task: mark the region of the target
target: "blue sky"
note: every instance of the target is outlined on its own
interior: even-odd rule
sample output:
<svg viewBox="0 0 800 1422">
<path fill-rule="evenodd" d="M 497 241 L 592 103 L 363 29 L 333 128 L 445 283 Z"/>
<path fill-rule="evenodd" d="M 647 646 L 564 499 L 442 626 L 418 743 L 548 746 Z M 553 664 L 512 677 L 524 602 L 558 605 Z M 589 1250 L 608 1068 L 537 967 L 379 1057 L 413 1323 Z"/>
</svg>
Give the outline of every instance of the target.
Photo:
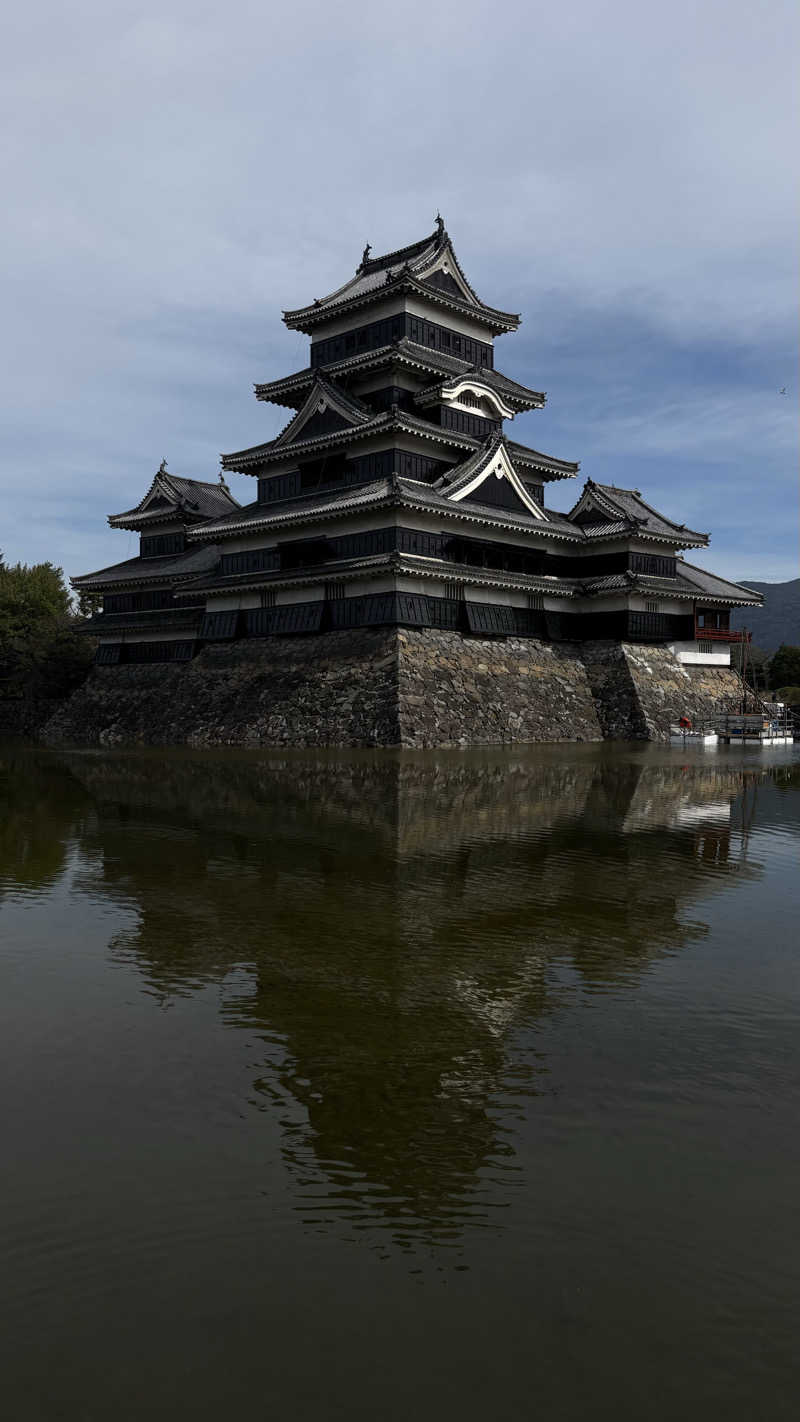
<svg viewBox="0 0 800 1422">
<path fill-rule="evenodd" d="M 134 552 L 133 536 L 108 530 L 104 517 L 138 501 L 164 455 L 175 473 L 214 479 L 220 453 L 271 437 L 288 413 L 255 402 L 251 385 L 303 366 L 308 340 L 283 328 L 279 312 L 322 294 L 352 275 L 366 240 L 379 252 L 425 235 L 440 208 L 469 278 L 487 301 L 524 314 L 521 330 L 497 342 L 497 365 L 549 395 L 547 408 L 514 421 L 515 437 L 582 464 L 582 475 L 639 488 L 653 504 L 714 536 L 703 563 L 725 575 L 780 580 L 798 576 L 796 281 L 794 169 L 797 123 L 793 66 L 800 20 L 795 3 L 676 2 L 668 7 L 626 2 L 405 4 L 271 5 L 77 0 L 68 8 L 42 0 L 18 14 L 4 55 L 2 173 L 7 215 L 3 233 L 3 550 L 7 559 L 51 559 L 76 574 Z M 552 506 L 569 507 L 579 484 L 553 485 Z M 231 480 L 243 502 L 253 495 L 251 480 Z"/>
</svg>

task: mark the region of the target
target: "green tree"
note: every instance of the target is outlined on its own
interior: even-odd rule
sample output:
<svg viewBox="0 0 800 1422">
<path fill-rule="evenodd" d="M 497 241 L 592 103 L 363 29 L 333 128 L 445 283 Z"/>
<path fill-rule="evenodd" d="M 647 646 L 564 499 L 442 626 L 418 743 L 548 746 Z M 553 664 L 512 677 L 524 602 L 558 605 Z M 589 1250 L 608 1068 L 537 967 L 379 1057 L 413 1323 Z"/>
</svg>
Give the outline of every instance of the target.
<svg viewBox="0 0 800 1422">
<path fill-rule="evenodd" d="M 800 647 L 782 644 L 772 657 L 769 666 L 769 686 L 774 689 L 800 683 Z"/>
<path fill-rule="evenodd" d="M 76 605 L 78 614 L 82 617 L 90 617 L 101 610 L 103 602 L 102 594 L 83 590 L 76 594 Z"/>
<path fill-rule="evenodd" d="M 70 594 L 61 569 L 48 562 L 31 566 L 22 564 L 8 565 L 0 561 L 0 696 L 7 698 L 59 697 L 67 694 L 85 678 L 93 650 L 87 638 L 79 635 L 80 621 L 72 610 Z"/>
</svg>

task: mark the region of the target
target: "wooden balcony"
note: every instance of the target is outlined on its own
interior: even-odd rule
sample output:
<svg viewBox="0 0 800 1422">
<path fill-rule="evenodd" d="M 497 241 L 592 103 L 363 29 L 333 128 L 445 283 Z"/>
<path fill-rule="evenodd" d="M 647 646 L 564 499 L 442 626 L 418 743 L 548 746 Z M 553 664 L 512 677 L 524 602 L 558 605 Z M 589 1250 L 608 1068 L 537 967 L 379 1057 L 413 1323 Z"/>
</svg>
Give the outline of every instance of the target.
<svg viewBox="0 0 800 1422">
<path fill-rule="evenodd" d="M 751 642 L 752 634 L 748 631 L 725 628 L 704 627 L 695 622 L 695 640 L 705 640 L 729 643 Z"/>
</svg>

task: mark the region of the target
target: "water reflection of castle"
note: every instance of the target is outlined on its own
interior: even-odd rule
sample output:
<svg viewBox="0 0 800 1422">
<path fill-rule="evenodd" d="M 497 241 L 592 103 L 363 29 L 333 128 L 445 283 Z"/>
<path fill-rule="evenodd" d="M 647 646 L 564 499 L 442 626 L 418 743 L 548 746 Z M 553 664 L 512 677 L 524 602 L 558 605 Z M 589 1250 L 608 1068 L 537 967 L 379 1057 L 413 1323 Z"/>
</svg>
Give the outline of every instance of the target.
<svg viewBox="0 0 800 1422">
<path fill-rule="evenodd" d="M 66 758 L 81 808 L 78 832 L 87 890 L 138 908 L 139 926 L 114 949 L 134 960 L 149 989 L 162 997 L 228 978 L 223 1010 L 228 1024 L 258 1031 L 265 1041 L 264 1101 L 280 1100 L 287 1159 L 296 1173 L 298 1200 L 312 1214 L 315 1195 L 352 1220 L 440 1237 L 483 1219 L 506 1188 L 514 1152 L 502 1120 L 509 1103 L 540 1083 L 534 1028 L 557 1007 L 553 980 L 564 965 L 588 988 L 635 985 L 650 959 L 682 949 L 699 929 L 684 916 L 693 902 L 757 867 L 743 857 L 729 814 L 750 772 L 719 763 L 682 767 L 672 760 L 601 755 L 423 757 L 125 756 Z"/>
</svg>

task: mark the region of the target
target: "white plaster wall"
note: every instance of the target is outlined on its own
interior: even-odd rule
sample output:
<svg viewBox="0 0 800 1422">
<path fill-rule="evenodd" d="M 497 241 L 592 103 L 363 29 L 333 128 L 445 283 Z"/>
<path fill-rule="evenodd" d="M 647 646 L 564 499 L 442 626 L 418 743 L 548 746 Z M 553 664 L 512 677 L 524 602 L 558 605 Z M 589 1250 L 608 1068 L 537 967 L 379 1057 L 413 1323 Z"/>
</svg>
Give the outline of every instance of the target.
<svg viewBox="0 0 800 1422">
<path fill-rule="evenodd" d="M 725 667 L 730 666 L 730 645 L 726 643 L 716 643 L 712 652 L 700 652 L 697 642 L 677 642 L 669 645 L 669 650 L 673 652 L 680 664 L 693 665 L 720 666 Z"/>
<path fill-rule="evenodd" d="M 670 599 L 655 595 L 647 596 L 632 593 L 629 604 L 631 610 L 644 612 L 648 610 L 647 603 L 652 601 L 657 603 L 659 613 L 671 615 L 687 615 L 691 613 L 692 603 L 676 599 Z"/>
<path fill-rule="evenodd" d="M 369 579 L 360 579 L 345 583 L 345 599 L 349 598 L 381 594 L 396 591 L 397 581 L 391 574 Z"/>
<path fill-rule="evenodd" d="M 426 379 L 421 372 L 416 376 L 414 372 L 401 368 L 385 368 L 381 371 L 375 373 L 371 372 L 360 378 L 356 367 L 350 378 L 357 383 L 356 389 L 358 396 L 377 390 L 385 389 L 389 385 L 413 392 L 417 391 L 425 385 L 430 383 L 430 376 Z"/>
<path fill-rule="evenodd" d="M 380 321 L 407 309 L 405 299 L 401 296 L 396 296 L 383 302 L 352 311 L 348 315 L 338 318 L 334 317 L 314 328 L 311 340 L 314 345 L 338 334 Z"/>
<path fill-rule="evenodd" d="M 314 344 L 348 331 L 386 319 L 391 316 L 404 312 L 421 317 L 430 322 L 468 336 L 487 345 L 493 345 L 493 337 L 482 324 L 470 320 L 460 313 L 455 313 L 433 301 L 428 302 L 424 298 L 396 296 L 376 304 L 350 311 L 347 315 L 329 320 L 314 329 L 312 340 Z"/>
<path fill-rule="evenodd" d="M 524 592 L 466 585 L 465 590 L 465 600 L 469 602 L 489 604 L 501 606 L 527 607 L 527 596 Z"/>
<path fill-rule="evenodd" d="M 217 596 L 207 598 L 206 612 L 217 612 L 237 610 L 247 608 L 252 608 L 261 606 L 259 593 L 244 592 L 225 596 Z"/>
<path fill-rule="evenodd" d="M 101 644 L 125 642 L 123 643 L 158 641 L 184 641 L 193 640 L 195 635 L 191 630 L 171 631 L 154 630 L 150 635 L 146 632 L 130 631 L 120 629 L 118 633 L 105 636 L 100 639 Z"/>
<path fill-rule="evenodd" d="M 419 316 L 432 323 L 470 337 L 486 345 L 493 346 L 493 338 L 484 326 L 433 302 L 428 302 L 421 298 L 408 297 L 404 305 L 409 314 Z"/>
</svg>

